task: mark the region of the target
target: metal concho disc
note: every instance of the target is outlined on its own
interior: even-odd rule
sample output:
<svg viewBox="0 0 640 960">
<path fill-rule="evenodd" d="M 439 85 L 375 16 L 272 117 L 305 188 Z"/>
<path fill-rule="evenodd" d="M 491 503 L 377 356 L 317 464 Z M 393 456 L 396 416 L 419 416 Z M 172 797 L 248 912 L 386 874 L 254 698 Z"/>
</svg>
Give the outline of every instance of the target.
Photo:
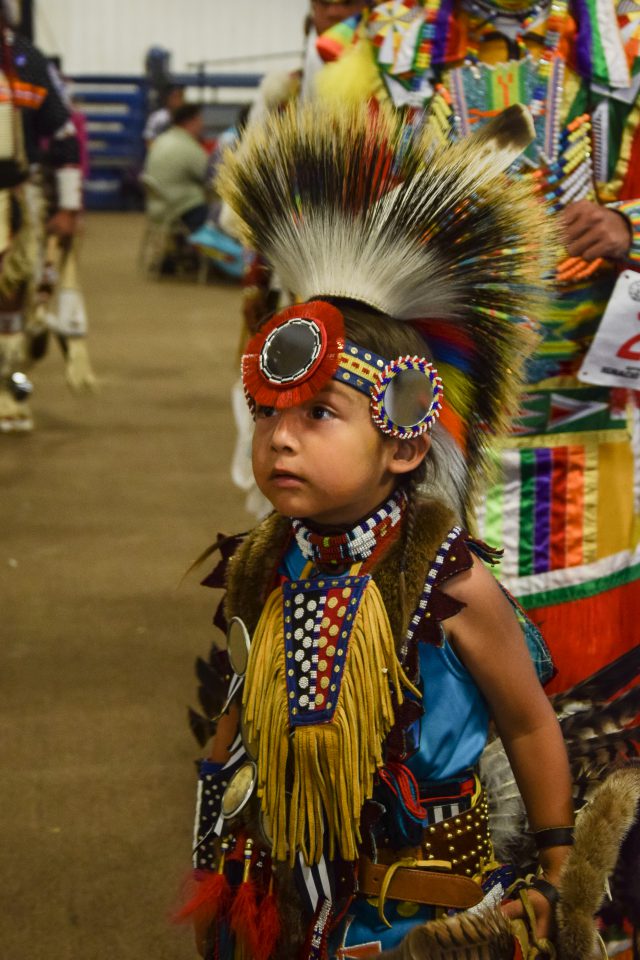
<svg viewBox="0 0 640 960">
<path fill-rule="evenodd" d="M 223 819 L 232 819 L 242 811 L 249 801 L 254 791 L 257 777 L 257 767 L 253 761 L 247 761 L 239 767 L 230 779 L 225 789 L 222 799 L 221 811 Z"/>
<path fill-rule="evenodd" d="M 260 354 L 260 370 L 272 384 L 293 384 L 308 374 L 313 368 L 321 354 L 323 342 L 320 328 L 315 321 L 301 317 L 291 319 L 271 332 L 265 341 Z"/>
<path fill-rule="evenodd" d="M 230 664 L 232 669 L 237 676 L 242 677 L 246 672 L 250 646 L 250 639 L 248 631 L 242 619 L 238 617 L 233 617 L 229 622 L 227 633 L 227 652 Z"/>
</svg>

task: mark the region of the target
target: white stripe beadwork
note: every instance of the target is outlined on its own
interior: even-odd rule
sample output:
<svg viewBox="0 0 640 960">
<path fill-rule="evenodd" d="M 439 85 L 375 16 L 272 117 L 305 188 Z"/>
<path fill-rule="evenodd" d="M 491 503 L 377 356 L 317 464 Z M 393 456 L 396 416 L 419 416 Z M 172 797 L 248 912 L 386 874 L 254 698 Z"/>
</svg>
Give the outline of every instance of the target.
<svg viewBox="0 0 640 960">
<path fill-rule="evenodd" d="M 425 580 L 422 594 L 418 605 L 409 625 L 405 642 L 405 648 L 412 639 L 427 609 L 431 595 L 432 590 L 439 572 L 454 542 L 462 532 L 462 527 L 454 526 L 438 550 L 434 561 Z"/>
<path fill-rule="evenodd" d="M 402 517 L 402 507 L 404 500 L 404 493 L 393 497 L 368 519 L 362 522 L 344 534 L 345 541 L 338 545 L 342 559 L 356 562 L 365 560 L 372 555 L 377 545 L 376 528 L 389 517 L 391 528 L 395 527 L 400 521 Z M 305 560 L 322 561 L 321 550 L 310 539 L 312 534 L 301 520 L 293 519 L 292 524 L 297 544 Z"/>
</svg>

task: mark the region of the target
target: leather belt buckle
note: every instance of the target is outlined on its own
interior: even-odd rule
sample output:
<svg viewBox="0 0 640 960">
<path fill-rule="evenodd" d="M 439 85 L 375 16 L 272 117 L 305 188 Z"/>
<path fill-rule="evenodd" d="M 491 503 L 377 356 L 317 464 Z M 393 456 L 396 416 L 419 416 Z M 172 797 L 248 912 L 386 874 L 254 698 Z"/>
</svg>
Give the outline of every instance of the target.
<svg viewBox="0 0 640 960">
<path fill-rule="evenodd" d="M 375 864 L 364 855 L 360 859 L 358 879 L 360 893 L 367 897 L 378 899 L 378 913 L 382 922 L 390 926 L 384 914 L 384 906 L 387 899 L 405 901 L 446 908 L 465 909 L 477 905 L 483 897 L 481 886 L 468 877 L 452 873 L 450 861 L 418 860 L 412 857 L 403 857 L 391 865 Z"/>
</svg>

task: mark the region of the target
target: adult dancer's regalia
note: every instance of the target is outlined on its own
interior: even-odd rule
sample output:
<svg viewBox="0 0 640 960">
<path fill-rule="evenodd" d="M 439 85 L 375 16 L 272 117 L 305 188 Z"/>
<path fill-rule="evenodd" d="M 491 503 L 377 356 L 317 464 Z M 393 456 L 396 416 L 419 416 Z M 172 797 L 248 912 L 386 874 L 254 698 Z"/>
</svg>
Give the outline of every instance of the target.
<svg viewBox="0 0 640 960">
<path fill-rule="evenodd" d="M 428 111 L 427 123 L 445 140 L 463 138 L 508 106 L 520 102 L 532 112 L 536 136 L 511 173 L 532 178 L 569 239 L 573 255 L 559 249 L 554 296 L 541 317 L 543 337 L 527 368 L 526 385 L 499 459 L 499 481 L 490 491 L 480 519 L 480 530 L 489 542 L 507 548 L 501 579 L 544 631 L 559 669 L 555 690 L 581 678 L 639 642 L 640 582 L 638 500 L 637 358 L 633 360 L 640 257 L 640 107 L 638 85 L 640 21 L 637 3 L 581 0 L 394 0 L 372 5 L 342 57 L 318 76 L 318 92 L 327 98 L 373 100 L 401 110 Z M 600 327 L 608 303 L 607 323 Z"/>
</svg>

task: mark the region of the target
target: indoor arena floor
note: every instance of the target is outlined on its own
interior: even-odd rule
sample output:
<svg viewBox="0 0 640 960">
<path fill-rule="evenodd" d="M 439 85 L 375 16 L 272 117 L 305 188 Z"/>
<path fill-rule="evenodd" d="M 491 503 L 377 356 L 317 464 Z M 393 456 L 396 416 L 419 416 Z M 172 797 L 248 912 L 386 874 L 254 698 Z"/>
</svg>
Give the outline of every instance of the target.
<svg viewBox="0 0 640 960">
<path fill-rule="evenodd" d="M 0 911 L 0 957 L 4 960 L 185 960 L 196 956 L 189 930 L 172 926 L 169 917 L 189 866 L 198 747 L 187 729 L 186 706 L 195 702 L 194 657 L 206 653 L 214 632 L 210 624 L 217 597 L 193 576 L 180 583 L 186 568 L 220 531 L 235 532 L 250 525 L 241 494 L 229 485 L 229 463 L 234 439 L 228 395 L 237 367 L 239 292 L 235 284 L 145 280 L 135 266 L 144 221 L 140 214 L 93 214 L 86 217 L 81 269 L 90 322 L 89 350 L 101 387 L 96 395 L 74 397 L 65 386 L 62 359 L 55 343 L 33 372 L 36 429 L 32 435 L 0 435 L 0 636 L 2 786 L 0 792 L 0 872 L 3 902 Z"/>
</svg>

